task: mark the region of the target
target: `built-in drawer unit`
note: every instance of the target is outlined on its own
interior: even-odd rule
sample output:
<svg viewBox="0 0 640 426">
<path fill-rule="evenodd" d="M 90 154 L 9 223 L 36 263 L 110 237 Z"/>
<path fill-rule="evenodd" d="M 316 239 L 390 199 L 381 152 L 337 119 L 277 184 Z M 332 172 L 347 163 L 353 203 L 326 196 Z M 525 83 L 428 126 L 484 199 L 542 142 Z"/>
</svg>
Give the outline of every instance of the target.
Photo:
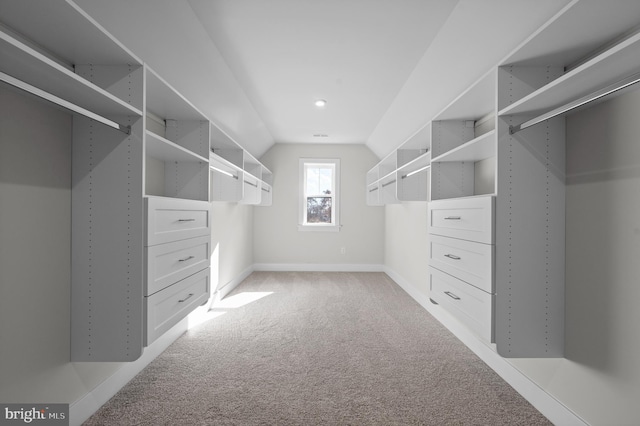
<svg viewBox="0 0 640 426">
<path fill-rule="evenodd" d="M 211 231 L 210 204 L 204 201 L 177 199 L 158 197 L 147 197 L 145 201 L 145 210 L 147 221 L 145 240 L 147 246 L 201 236 L 210 235 Z"/>
<path fill-rule="evenodd" d="M 158 197 L 147 197 L 145 201 L 146 225 L 145 232 L 144 267 L 145 345 L 148 345 L 186 316 L 198 306 L 206 302 L 210 295 L 211 213 L 210 204 L 204 201 Z"/>
<path fill-rule="evenodd" d="M 198 306 L 204 304 L 208 300 L 210 292 L 210 269 L 206 268 L 150 296 L 145 298 L 145 313 L 146 323 L 144 339 L 147 346 L 177 323 Z"/>
<path fill-rule="evenodd" d="M 449 312 L 485 340 L 493 342 L 494 336 L 495 265 L 494 226 L 494 212 L 495 198 L 491 196 L 472 197 L 432 201 L 428 207 L 429 280 L 431 300 Z"/>
<path fill-rule="evenodd" d="M 494 234 L 493 230 L 494 218 L 494 197 L 489 196 L 433 201 L 428 204 L 428 233 L 433 234 L 489 244 L 494 244 Z"/>
<path fill-rule="evenodd" d="M 145 281 L 146 285 L 145 292 L 147 296 L 161 290 L 174 283 L 210 266 L 209 256 L 211 240 L 209 236 L 204 236 L 147 247 L 145 251 L 146 258 L 145 265 Z"/>
<path fill-rule="evenodd" d="M 494 261 L 494 245 L 468 241 L 454 238 L 444 237 L 433 234 L 429 236 L 429 264 L 433 267 L 456 277 L 489 293 L 494 293 Z"/>
<path fill-rule="evenodd" d="M 437 269 L 431 267 L 429 272 L 430 288 L 430 298 L 457 318 L 482 338 L 491 342 L 494 340 L 493 331 L 493 315 L 494 295 L 481 290 Z"/>
</svg>

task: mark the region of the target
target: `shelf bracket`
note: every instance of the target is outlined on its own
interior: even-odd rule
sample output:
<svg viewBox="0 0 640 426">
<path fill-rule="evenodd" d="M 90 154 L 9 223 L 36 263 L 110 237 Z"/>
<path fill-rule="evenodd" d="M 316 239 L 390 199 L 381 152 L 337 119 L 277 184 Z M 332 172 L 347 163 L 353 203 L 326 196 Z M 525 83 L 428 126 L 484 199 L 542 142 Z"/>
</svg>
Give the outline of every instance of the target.
<svg viewBox="0 0 640 426">
<path fill-rule="evenodd" d="M 597 91 L 561 106 L 518 125 L 512 126 L 509 127 L 509 133 L 512 135 L 520 131 L 544 121 L 566 113 L 587 104 L 604 98 L 626 88 L 639 82 L 640 82 L 640 73 L 636 73 L 624 79 L 603 88 Z"/>
<path fill-rule="evenodd" d="M 4 73 L 0 72 L 0 80 L 10 85 L 44 100 L 50 102 L 71 112 L 79 114 L 120 131 L 128 135 L 131 135 L 131 127 L 123 125 L 86 109 L 63 99 L 29 84 Z"/>
</svg>

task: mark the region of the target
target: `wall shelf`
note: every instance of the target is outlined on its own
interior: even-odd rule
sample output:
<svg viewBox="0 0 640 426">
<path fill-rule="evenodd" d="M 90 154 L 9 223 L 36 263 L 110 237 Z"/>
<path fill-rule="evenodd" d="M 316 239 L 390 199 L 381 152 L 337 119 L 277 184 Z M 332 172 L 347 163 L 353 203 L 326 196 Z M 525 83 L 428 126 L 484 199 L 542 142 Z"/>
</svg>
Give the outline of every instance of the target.
<svg viewBox="0 0 640 426">
<path fill-rule="evenodd" d="M 0 25 L 0 71 L 18 80 L 101 116 L 142 116 L 142 106 L 140 96 L 125 94 L 121 85 L 115 84 L 101 87 L 99 77 L 92 81 L 81 73 L 74 73 L 74 66 L 83 71 L 84 62 L 74 62 L 69 65 L 55 59 L 55 54 L 39 49 L 31 42 L 13 29 Z M 142 80 L 140 61 L 126 52 L 121 55 L 109 55 L 105 58 L 100 58 L 99 66 L 93 66 L 98 75 L 108 74 L 112 80 L 116 77 L 129 80 L 139 85 Z M 25 31 L 33 27 L 17 17 L 28 2 L 16 2 L 11 8 L 3 5 L 1 20 L 9 19 L 19 25 L 26 25 Z M 93 40 L 105 39 L 112 50 L 120 47 L 100 31 L 94 30 Z M 73 7 L 67 6 L 57 14 L 65 14 L 78 15 Z M 40 29 L 41 37 L 45 37 L 44 29 Z M 46 9 L 50 8 L 52 4 L 47 4 Z M 86 59 L 83 55 L 78 59 Z M 132 101 L 134 97 L 139 101 Z"/>
<path fill-rule="evenodd" d="M 433 162 L 477 162 L 488 158 L 495 157 L 496 153 L 496 146 L 495 141 L 496 133 L 494 129 L 488 132 L 447 152 L 446 152 L 431 160 Z"/>
<path fill-rule="evenodd" d="M 501 110 L 498 115 L 533 115 L 546 112 L 587 95 L 622 79 L 637 73 L 640 68 L 640 33 L 636 33 L 574 69 L 566 73 L 535 91 Z"/>
<path fill-rule="evenodd" d="M 238 202 L 244 204 L 263 206 L 270 206 L 272 202 L 272 186 L 273 174 L 264 165 L 238 144 L 222 130 L 212 124 L 211 133 L 211 146 L 210 159 L 212 163 L 211 176 L 212 181 L 211 196 L 212 201 Z M 230 173 L 238 178 L 236 180 L 225 173 Z"/>
<path fill-rule="evenodd" d="M 161 161 L 172 161 L 195 162 L 208 163 L 208 159 L 205 158 L 173 142 L 148 130 L 145 132 L 146 138 L 146 152 L 148 156 Z"/>
<path fill-rule="evenodd" d="M 429 166 L 431 157 L 430 146 L 431 128 L 429 124 L 417 131 L 394 151 L 383 159 L 366 173 L 366 183 L 367 191 L 366 195 L 367 205 L 376 206 L 388 204 L 395 204 L 405 201 L 427 201 L 428 197 Z"/>
</svg>

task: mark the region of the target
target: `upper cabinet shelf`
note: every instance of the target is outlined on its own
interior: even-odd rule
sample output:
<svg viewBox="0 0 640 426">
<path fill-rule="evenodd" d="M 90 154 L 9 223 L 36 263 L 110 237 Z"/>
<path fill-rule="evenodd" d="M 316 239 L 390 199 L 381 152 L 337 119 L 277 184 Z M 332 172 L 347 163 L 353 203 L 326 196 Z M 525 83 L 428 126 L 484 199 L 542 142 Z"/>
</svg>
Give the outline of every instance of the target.
<svg viewBox="0 0 640 426">
<path fill-rule="evenodd" d="M 428 201 L 428 191 L 429 167 L 431 159 L 430 147 L 431 143 L 431 125 L 426 125 L 416 132 L 394 151 L 386 157 L 368 172 L 366 176 L 367 192 L 367 205 L 380 205 L 398 203 L 405 201 Z"/>
<path fill-rule="evenodd" d="M 268 207 L 272 202 L 272 172 L 263 165 L 247 151 L 245 150 L 223 131 L 216 126 L 212 124 L 211 129 L 211 151 L 209 155 L 211 174 L 211 201 L 237 202 Z"/>
<path fill-rule="evenodd" d="M 639 72 L 640 68 L 640 33 L 637 33 L 615 45 L 561 76 L 501 110 L 499 115 L 531 115 L 546 112 L 578 99 Z"/>
<path fill-rule="evenodd" d="M 495 130 L 492 130 L 469 141 L 440 155 L 432 160 L 434 162 L 477 162 L 491 157 L 495 157 L 496 153 L 495 134 Z"/>
<path fill-rule="evenodd" d="M 0 5 L 0 72 L 63 100 L 99 115 L 111 117 L 133 115 L 142 116 L 142 92 L 130 91 L 131 87 L 140 89 L 142 80 L 141 61 L 100 27 L 71 1 L 53 0 L 44 2 L 32 0 L 7 0 Z"/>
<path fill-rule="evenodd" d="M 498 99 L 499 115 L 534 115 L 547 112 L 588 95 L 637 73 L 640 69 L 640 34 L 637 26 L 640 21 L 640 2 L 616 2 L 614 8 L 610 3 L 584 0 L 572 2 L 544 26 L 530 37 L 500 64 L 501 79 L 510 78 L 517 82 L 515 91 L 505 91 Z"/>
</svg>

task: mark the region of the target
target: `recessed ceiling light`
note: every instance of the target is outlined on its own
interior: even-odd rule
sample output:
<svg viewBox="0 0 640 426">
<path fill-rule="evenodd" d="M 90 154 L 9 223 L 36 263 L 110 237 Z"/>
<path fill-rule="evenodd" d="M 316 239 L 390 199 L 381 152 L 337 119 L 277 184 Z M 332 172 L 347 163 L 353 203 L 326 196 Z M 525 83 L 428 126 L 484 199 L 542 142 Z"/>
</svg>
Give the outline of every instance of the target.
<svg viewBox="0 0 640 426">
<path fill-rule="evenodd" d="M 317 134 L 313 134 L 313 137 L 318 138 L 324 138 L 328 137 L 328 134 L 323 134 L 319 133 Z"/>
<path fill-rule="evenodd" d="M 327 103 L 327 101 L 323 99 L 320 99 L 316 100 L 315 103 L 314 103 L 316 107 L 321 108 L 325 107 Z"/>
</svg>

